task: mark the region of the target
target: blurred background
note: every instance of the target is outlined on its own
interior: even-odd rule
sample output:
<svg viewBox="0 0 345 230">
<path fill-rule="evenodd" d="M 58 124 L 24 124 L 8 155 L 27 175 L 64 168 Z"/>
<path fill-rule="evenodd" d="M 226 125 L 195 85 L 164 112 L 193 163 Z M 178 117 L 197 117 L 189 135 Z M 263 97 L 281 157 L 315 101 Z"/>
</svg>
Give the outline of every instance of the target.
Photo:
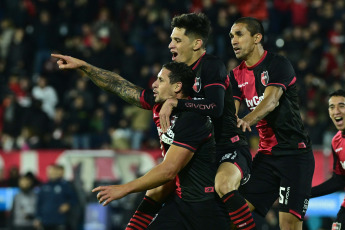
<svg viewBox="0 0 345 230">
<path fill-rule="evenodd" d="M 0 0 L 0 188 L 0 229 L 17 229 L 16 224 L 21 223 L 13 203 L 13 197 L 21 192 L 33 192 L 33 201 L 49 207 L 55 203 L 50 198 L 40 199 L 37 195 L 44 188 L 56 188 L 57 176 L 52 176 L 52 168 L 62 169 L 58 180 L 60 188 L 70 191 L 63 196 L 60 192 L 61 203 L 69 206 L 63 214 L 55 207 L 62 217 L 51 221 L 66 225 L 68 229 L 124 229 L 143 195 L 135 194 L 114 202 L 107 209 L 95 202 L 95 195 L 90 192 L 93 187 L 102 184 L 124 183 L 143 174 L 161 160 L 157 132 L 149 112 L 129 105 L 120 99 L 99 89 L 88 78 L 73 71 L 59 71 L 55 59 L 50 57 L 50 53 L 61 53 L 82 59 L 95 66 L 116 72 L 130 81 L 144 88 L 150 87 L 162 65 L 172 59 L 168 47 L 171 31 L 170 22 L 174 15 L 192 12 L 203 12 L 210 18 L 213 27 L 206 51 L 220 57 L 229 70 L 240 64 L 233 52 L 228 34 L 231 26 L 236 19 L 243 16 L 251 16 L 262 20 L 265 30 L 265 49 L 288 57 L 296 71 L 302 117 L 313 143 L 316 166 L 313 185 L 320 183 L 329 177 L 332 167 L 331 140 L 336 131 L 328 115 L 328 93 L 344 87 L 345 75 L 344 67 L 345 51 L 345 0 L 176 0 Z M 303 229 L 329 229 L 344 196 L 341 192 L 327 198 L 312 199 Z M 255 216 L 260 229 L 279 229 L 275 205 L 265 219 Z M 18 205 L 23 221 L 33 222 L 38 217 L 43 223 L 47 220 L 35 210 L 23 211 L 23 206 Z M 257 148 L 258 138 L 255 131 L 247 134 L 254 155 Z M 19 183 L 24 178 L 29 179 L 29 187 L 25 182 Z M 242 116 L 248 111 L 242 109 Z"/>
</svg>

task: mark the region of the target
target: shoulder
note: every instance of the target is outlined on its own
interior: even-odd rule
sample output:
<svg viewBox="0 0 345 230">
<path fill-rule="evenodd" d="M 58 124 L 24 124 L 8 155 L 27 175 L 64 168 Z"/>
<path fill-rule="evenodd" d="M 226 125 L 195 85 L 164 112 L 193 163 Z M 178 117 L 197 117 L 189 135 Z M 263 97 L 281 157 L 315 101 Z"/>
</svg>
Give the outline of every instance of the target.
<svg viewBox="0 0 345 230">
<path fill-rule="evenodd" d="M 209 54 L 205 54 L 205 55 L 202 59 L 202 64 L 205 66 L 212 66 L 225 67 L 225 66 L 223 62 L 219 57 Z"/>
<path fill-rule="evenodd" d="M 287 57 L 284 56 L 276 53 L 268 52 L 267 53 L 266 60 L 270 62 L 270 63 L 275 65 L 279 64 L 284 65 L 286 64 L 291 65 L 291 64 Z"/>
<path fill-rule="evenodd" d="M 344 138 L 341 131 L 338 131 L 334 136 L 332 139 L 332 143 L 338 142 L 339 141 Z"/>
</svg>

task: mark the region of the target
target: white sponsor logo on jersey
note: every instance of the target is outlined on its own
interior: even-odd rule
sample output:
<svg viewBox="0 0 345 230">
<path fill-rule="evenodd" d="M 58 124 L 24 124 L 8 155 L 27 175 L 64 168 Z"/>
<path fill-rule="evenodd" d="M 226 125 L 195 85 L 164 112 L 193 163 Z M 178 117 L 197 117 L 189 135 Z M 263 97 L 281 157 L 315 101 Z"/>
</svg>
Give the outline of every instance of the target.
<svg viewBox="0 0 345 230">
<path fill-rule="evenodd" d="M 264 95 L 260 96 L 255 96 L 250 100 L 249 101 L 246 97 L 245 101 L 246 100 L 247 107 L 251 110 L 254 110 L 259 103 L 263 100 L 264 96 Z"/>
<path fill-rule="evenodd" d="M 245 87 L 243 86 L 250 84 L 247 82 L 245 82 L 243 83 L 239 85 L 238 84 L 238 88 L 240 88 Z"/>
<path fill-rule="evenodd" d="M 336 152 L 338 152 L 344 149 L 341 147 L 339 149 L 338 147 L 335 151 Z"/>
</svg>

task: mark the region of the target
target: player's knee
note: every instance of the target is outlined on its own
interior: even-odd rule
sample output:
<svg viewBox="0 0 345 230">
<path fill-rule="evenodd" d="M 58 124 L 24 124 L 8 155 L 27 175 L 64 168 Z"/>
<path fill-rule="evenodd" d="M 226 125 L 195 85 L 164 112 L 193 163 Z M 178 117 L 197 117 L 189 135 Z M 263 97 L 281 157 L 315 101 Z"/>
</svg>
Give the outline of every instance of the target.
<svg viewBox="0 0 345 230">
<path fill-rule="evenodd" d="M 226 194 L 237 189 L 239 185 L 240 181 L 235 180 L 232 178 L 228 176 L 218 176 L 220 177 L 216 177 L 215 184 L 215 189 L 219 197 L 223 197 Z"/>
<path fill-rule="evenodd" d="M 296 217 L 291 214 L 289 215 L 285 215 L 282 217 L 281 215 L 280 218 L 279 222 L 280 228 L 282 230 L 301 230 L 302 228 L 302 221 L 301 221 Z"/>
</svg>

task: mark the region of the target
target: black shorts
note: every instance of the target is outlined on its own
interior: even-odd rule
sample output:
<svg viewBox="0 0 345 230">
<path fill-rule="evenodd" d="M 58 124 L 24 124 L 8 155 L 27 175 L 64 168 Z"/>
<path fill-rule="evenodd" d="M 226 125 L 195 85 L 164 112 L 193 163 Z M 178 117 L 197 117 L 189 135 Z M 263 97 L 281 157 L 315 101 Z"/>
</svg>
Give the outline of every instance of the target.
<svg viewBox="0 0 345 230">
<path fill-rule="evenodd" d="M 333 222 L 332 227 L 331 229 L 334 230 L 341 230 L 345 229 L 345 208 L 343 207 L 341 207 L 338 213 L 335 221 Z"/>
<path fill-rule="evenodd" d="M 193 230 L 198 229 L 202 230 L 221 229 L 230 229 L 230 220 L 227 213 L 225 208 L 220 200 L 213 199 L 205 201 L 197 202 L 186 202 L 184 201 L 176 195 L 172 199 L 168 200 L 159 212 L 157 216 L 147 229 L 150 230 Z"/>
<path fill-rule="evenodd" d="M 217 156 L 216 161 L 217 159 L 218 166 L 224 162 L 228 162 L 232 163 L 237 166 L 240 171 L 241 171 L 242 177 L 241 184 L 245 183 L 249 180 L 251 171 L 252 163 L 252 156 L 250 150 L 248 146 L 240 146 L 237 148 L 232 148 L 224 149 L 223 147 L 220 151 L 218 147 L 217 150 Z"/>
<path fill-rule="evenodd" d="M 253 166 L 250 179 L 247 183 L 240 187 L 239 191 L 250 203 L 254 205 L 256 212 L 263 216 L 265 216 L 274 202 L 279 198 L 279 211 L 291 213 L 303 221 L 303 219 L 307 209 L 311 190 L 312 180 L 315 165 L 314 164 L 314 157 L 312 151 L 303 150 L 304 152 L 300 154 L 294 155 L 275 156 L 258 153 L 253 160 Z"/>
</svg>

